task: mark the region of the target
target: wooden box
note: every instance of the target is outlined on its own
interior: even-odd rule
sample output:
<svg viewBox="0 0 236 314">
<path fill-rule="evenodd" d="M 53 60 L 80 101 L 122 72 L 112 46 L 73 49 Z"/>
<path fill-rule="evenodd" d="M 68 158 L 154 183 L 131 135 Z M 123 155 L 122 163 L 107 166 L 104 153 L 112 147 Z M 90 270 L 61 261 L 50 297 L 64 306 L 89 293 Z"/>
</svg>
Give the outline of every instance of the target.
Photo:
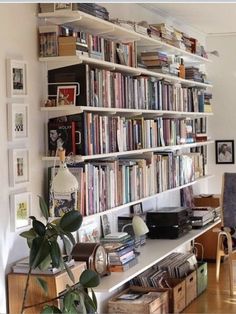
<svg viewBox="0 0 236 314">
<path fill-rule="evenodd" d="M 154 288 L 148 288 L 132 286 L 131 287 L 123 291 L 116 296 L 110 299 L 108 303 L 108 313 L 115 314 L 124 313 L 147 314 L 165 314 L 169 313 L 168 306 L 168 292 L 166 291 L 159 292 Z"/>
<path fill-rule="evenodd" d="M 198 263 L 198 267 L 196 271 L 197 275 L 197 295 L 200 295 L 205 289 L 206 291 L 208 279 L 207 272 L 207 263 L 205 262 L 200 262 L 202 263 Z"/>
<path fill-rule="evenodd" d="M 220 206 L 220 195 L 216 194 L 210 197 L 202 197 L 199 195 L 194 196 L 194 205 L 198 207 L 213 207 L 215 208 Z"/>
<path fill-rule="evenodd" d="M 185 279 L 186 289 L 185 293 L 186 295 L 186 306 L 190 304 L 197 296 L 197 285 L 196 272 L 195 270 L 189 274 Z"/>
<path fill-rule="evenodd" d="M 30 277 L 29 284 L 26 301 L 26 306 L 30 306 L 42 302 L 46 303 L 40 305 L 31 307 L 25 310 L 23 314 L 37 314 L 41 312 L 45 304 L 53 304 L 58 306 L 58 299 L 56 299 L 60 293 L 66 289 L 67 285 L 73 285 L 73 284 L 65 270 L 64 271 L 51 275 L 31 275 Z M 26 282 L 27 278 L 27 274 L 14 273 L 10 273 L 8 276 L 8 286 L 9 308 L 9 314 L 19 314 L 21 309 Z M 86 262 L 76 262 L 75 266 L 71 267 L 71 270 L 74 276 L 76 282 L 78 282 L 81 274 L 86 268 Z M 48 293 L 47 296 L 37 282 L 37 277 L 41 278 L 47 282 L 48 288 Z M 46 301 L 54 298 L 54 301 L 48 302 Z"/>
<path fill-rule="evenodd" d="M 76 38 L 72 36 L 67 36 L 69 37 L 60 37 L 58 38 L 59 52 L 59 56 L 69 56 L 76 55 Z"/>
</svg>

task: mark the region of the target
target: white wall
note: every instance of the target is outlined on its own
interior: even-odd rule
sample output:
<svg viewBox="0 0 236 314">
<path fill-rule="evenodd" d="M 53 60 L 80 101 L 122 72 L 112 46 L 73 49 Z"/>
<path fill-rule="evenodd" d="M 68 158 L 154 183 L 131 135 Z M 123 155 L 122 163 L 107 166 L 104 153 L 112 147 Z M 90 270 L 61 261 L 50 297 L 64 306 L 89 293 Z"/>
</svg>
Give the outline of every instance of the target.
<svg viewBox="0 0 236 314">
<path fill-rule="evenodd" d="M 220 57 L 216 57 L 212 56 L 213 63 L 208 66 L 208 73 L 214 86 L 213 91 L 213 102 L 212 100 L 214 116 L 209 119 L 209 135 L 215 140 L 236 140 L 236 99 L 235 95 L 236 81 L 236 65 L 235 61 L 236 49 L 236 34 L 233 36 L 211 36 L 207 38 L 207 42 L 208 50 L 219 50 Z M 221 193 L 222 175 L 225 172 L 236 172 L 236 168 L 235 164 L 221 165 L 215 163 L 215 146 L 211 145 L 209 149 L 209 172 L 216 176 L 209 182 L 209 193 Z"/>
<path fill-rule="evenodd" d="M 43 164 L 40 159 L 43 149 L 43 136 L 42 115 L 39 110 L 39 106 L 42 95 L 40 65 L 38 61 L 37 40 L 37 31 L 36 4 L 0 4 L 0 37 L 1 41 L 0 58 L 0 141 L 1 148 L 0 161 L 1 168 L 0 203 L 1 212 L 0 227 L 0 246 L 1 250 L 0 259 L 0 313 L 6 313 L 5 275 L 10 269 L 10 265 L 15 261 L 20 258 L 28 255 L 28 249 L 24 239 L 19 237 L 17 233 L 10 232 L 10 219 L 9 196 L 13 191 L 17 191 L 18 189 L 9 188 L 8 179 L 8 147 L 17 146 L 9 143 L 7 137 L 7 104 L 8 100 L 6 97 L 6 58 L 20 59 L 28 61 L 28 83 L 29 97 L 25 100 L 29 105 L 29 118 L 30 134 L 28 144 L 30 155 L 30 184 L 26 185 L 27 189 L 33 193 L 33 202 L 32 211 L 34 215 L 38 215 L 38 204 L 37 195 L 42 194 L 43 178 L 42 168 Z"/>
</svg>

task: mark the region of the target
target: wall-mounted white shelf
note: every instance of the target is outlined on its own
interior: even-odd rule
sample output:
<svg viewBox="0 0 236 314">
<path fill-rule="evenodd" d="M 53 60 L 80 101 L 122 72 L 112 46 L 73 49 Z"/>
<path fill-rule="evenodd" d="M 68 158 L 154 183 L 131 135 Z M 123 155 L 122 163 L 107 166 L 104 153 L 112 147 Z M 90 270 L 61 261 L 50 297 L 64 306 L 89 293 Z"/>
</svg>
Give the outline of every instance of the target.
<svg viewBox="0 0 236 314">
<path fill-rule="evenodd" d="M 84 156 L 80 155 L 73 156 L 70 158 L 74 160 L 73 161 L 78 163 L 90 160 L 100 159 L 107 158 L 113 158 L 125 156 L 129 156 L 140 155 L 140 154 L 156 152 L 161 151 L 168 151 L 181 150 L 181 149 L 197 147 L 212 144 L 215 142 L 213 141 L 206 141 L 202 142 L 188 143 L 184 144 L 171 146 L 167 146 L 152 148 L 143 149 L 135 150 L 130 151 L 118 152 L 103 154 L 88 155 Z M 59 159 L 58 157 L 44 156 L 42 158 L 43 161 L 52 162 Z"/>
<path fill-rule="evenodd" d="M 211 62 L 211 60 L 202 57 L 191 53 L 181 49 L 170 45 L 156 38 L 152 38 L 147 35 L 140 34 L 132 30 L 120 26 L 80 11 L 73 11 L 69 12 L 63 12 L 41 13 L 37 16 L 45 21 L 43 22 L 49 24 L 63 25 L 83 30 L 89 33 L 101 36 L 108 39 L 128 42 L 131 41 L 137 41 L 137 45 L 148 50 L 152 50 L 159 49 L 166 52 L 170 54 L 175 54 L 184 57 L 185 61 L 205 63 L 206 62 Z"/>
<path fill-rule="evenodd" d="M 177 239 L 148 239 L 145 245 L 141 247 L 140 251 L 141 253 L 138 257 L 138 264 L 132 267 L 128 270 L 124 272 L 113 273 L 109 276 L 102 278 L 101 282 L 98 287 L 94 289 L 96 293 L 105 293 L 111 292 L 115 290 L 123 285 L 136 276 L 152 266 L 173 252 L 180 247 L 188 243 L 207 231 L 220 222 L 220 218 L 218 220 L 200 229 L 193 229 L 185 235 Z"/>
<path fill-rule="evenodd" d="M 49 69 L 54 68 L 82 63 L 84 63 L 98 66 L 109 70 L 121 72 L 137 76 L 141 75 L 145 75 L 154 77 L 167 80 L 174 83 L 178 82 L 186 86 L 193 86 L 205 88 L 212 88 L 211 84 L 204 83 L 191 80 L 183 79 L 176 76 L 166 74 L 152 71 L 144 68 L 136 68 L 105 61 L 81 55 L 79 56 L 68 56 L 48 57 L 38 58 L 42 62 L 47 62 L 49 66 L 48 67 Z"/>
<path fill-rule="evenodd" d="M 132 116 L 137 116 L 141 115 L 144 117 L 150 117 L 152 118 L 159 117 L 186 118 L 197 118 L 211 116 L 213 115 L 213 113 L 201 112 L 183 112 L 179 111 L 159 110 L 132 109 L 120 108 L 93 107 L 89 106 L 85 106 L 63 105 L 65 106 L 45 107 L 40 107 L 41 111 L 46 112 L 51 116 L 58 117 L 71 114 L 78 114 L 84 112 L 105 113 L 108 115 Z"/>
</svg>

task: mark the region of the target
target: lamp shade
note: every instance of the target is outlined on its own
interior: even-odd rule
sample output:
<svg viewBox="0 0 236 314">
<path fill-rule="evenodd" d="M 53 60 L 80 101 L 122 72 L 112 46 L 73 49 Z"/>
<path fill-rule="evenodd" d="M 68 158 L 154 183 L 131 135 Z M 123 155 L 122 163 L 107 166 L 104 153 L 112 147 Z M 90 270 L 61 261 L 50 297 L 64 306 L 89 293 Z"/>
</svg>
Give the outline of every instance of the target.
<svg viewBox="0 0 236 314">
<path fill-rule="evenodd" d="M 149 232 L 149 230 L 146 224 L 143 219 L 139 216 L 135 215 L 132 220 L 132 224 L 135 236 L 141 236 Z"/>
<path fill-rule="evenodd" d="M 60 194 L 72 193 L 78 190 L 78 182 L 74 175 L 72 175 L 72 174 L 67 167 L 66 163 L 62 162 L 57 173 L 53 179 L 52 182 L 52 191 L 57 194 L 57 193 Z"/>
</svg>

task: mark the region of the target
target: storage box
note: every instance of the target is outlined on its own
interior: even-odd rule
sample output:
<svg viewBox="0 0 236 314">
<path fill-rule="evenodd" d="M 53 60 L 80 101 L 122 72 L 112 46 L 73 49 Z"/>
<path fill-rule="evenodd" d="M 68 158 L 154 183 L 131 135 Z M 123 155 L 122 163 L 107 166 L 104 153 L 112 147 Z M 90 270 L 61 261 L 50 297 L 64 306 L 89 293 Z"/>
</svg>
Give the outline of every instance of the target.
<svg viewBox="0 0 236 314">
<path fill-rule="evenodd" d="M 116 296 L 109 300 L 108 305 L 108 313 L 115 314 L 124 313 L 147 314 L 160 314 L 169 313 L 168 306 L 168 292 L 166 291 L 159 292 L 154 288 L 148 288 L 132 286 L 131 287 L 123 291 Z"/>
<path fill-rule="evenodd" d="M 197 295 L 199 295 L 204 291 L 206 290 L 207 286 L 207 263 L 205 262 L 200 262 L 202 263 L 198 263 L 198 267 L 196 271 L 197 273 Z"/>
<path fill-rule="evenodd" d="M 202 197 L 199 195 L 194 196 L 194 205 L 198 207 L 219 207 L 220 205 L 220 195 L 216 194 L 215 195 L 208 197 Z"/>
<path fill-rule="evenodd" d="M 60 37 L 58 38 L 59 50 L 59 56 L 69 56 L 76 55 L 76 38 L 72 36 L 67 36 L 69 37 Z"/>
<path fill-rule="evenodd" d="M 186 289 L 185 293 L 186 295 L 186 306 L 190 304 L 197 296 L 197 285 L 196 272 L 195 270 L 189 274 L 185 279 Z"/>
</svg>

